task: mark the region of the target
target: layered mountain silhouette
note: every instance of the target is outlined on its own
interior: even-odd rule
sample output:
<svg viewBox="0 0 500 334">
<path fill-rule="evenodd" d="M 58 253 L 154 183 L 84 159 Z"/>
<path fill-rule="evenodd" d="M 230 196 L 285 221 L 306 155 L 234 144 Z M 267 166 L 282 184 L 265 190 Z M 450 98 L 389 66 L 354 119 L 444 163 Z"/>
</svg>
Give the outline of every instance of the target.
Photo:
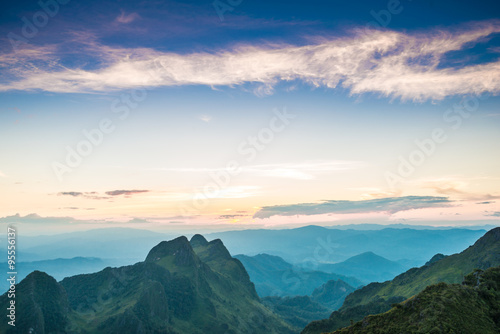
<svg viewBox="0 0 500 334">
<path fill-rule="evenodd" d="M 393 304 L 401 302 L 421 292 L 429 286 L 440 283 L 459 284 L 464 280 L 464 276 L 476 269 L 486 270 L 491 267 L 500 266 L 500 228 L 494 228 L 461 253 L 447 256 L 440 254 L 420 268 L 413 268 L 389 281 L 382 283 L 373 283 L 355 291 L 346 297 L 343 305 L 339 310 L 332 313 L 328 319 L 312 322 L 303 330 L 303 334 L 332 332 L 343 327 L 349 326 L 352 321 L 361 321 L 366 315 L 382 313 L 390 310 Z M 453 312 L 453 308 L 447 311 Z"/>
<path fill-rule="evenodd" d="M 306 269 L 290 264 L 280 257 L 263 253 L 254 256 L 240 255 L 236 255 L 235 258 L 239 259 L 250 276 L 251 281 L 255 283 L 256 289 L 260 297 L 275 296 L 298 296 L 311 295 L 315 289 L 332 280 L 341 280 L 353 287 L 359 287 L 364 283 L 356 278 L 334 273 L 328 273 L 323 271 Z"/>
<path fill-rule="evenodd" d="M 493 267 L 485 271 L 477 270 L 465 277 L 463 284 L 452 284 L 440 283 L 429 286 L 415 296 L 399 304 L 394 305 L 392 309 L 385 313 L 366 317 L 361 321 L 349 327 L 333 332 L 333 334 L 340 334 L 357 333 L 361 334 L 392 333 L 468 333 L 495 334 L 500 332 L 500 267 Z"/>
<path fill-rule="evenodd" d="M 351 276 L 367 283 L 374 282 L 383 282 L 393 278 L 410 267 L 405 267 L 397 262 L 391 261 L 372 252 L 366 252 L 352 257 L 340 263 L 328 264 L 323 264 L 318 267 L 319 270 L 331 273 L 340 273 L 347 276 Z"/>
<path fill-rule="evenodd" d="M 203 334 L 210 333 L 225 334 L 248 333 L 292 333 L 290 327 L 261 303 L 245 269 L 237 259 L 232 258 L 220 239 L 209 242 L 200 235 L 196 235 L 189 241 L 184 237 L 161 242 L 150 251 L 145 260 L 134 265 L 117 268 L 107 268 L 97 273 L 73 276 L 58 282 L 47 274 L 36 270 L 18 284 L 16 298 L 17 322 L 15 328 L 3 321 L 0 325 L 0 332 L 5 333 L 140 333 Z M 5 293 L 0 298 L 0 306 L 5 309 L 10 301 Z"/>
<path fill-rule="evenodd" d="M 263 303 L 272 309 L 272 310 L 300 332 L 309 322 L 326 317 L 334 310 L 338 309 L 342 304 L 346 296 L 356 289 L 339 279 L 329 281 L 314 290 L 310 296 L 289 296 L 283 297 L 275 296 L 265 297 L 262 299 Z"/>
</svg>

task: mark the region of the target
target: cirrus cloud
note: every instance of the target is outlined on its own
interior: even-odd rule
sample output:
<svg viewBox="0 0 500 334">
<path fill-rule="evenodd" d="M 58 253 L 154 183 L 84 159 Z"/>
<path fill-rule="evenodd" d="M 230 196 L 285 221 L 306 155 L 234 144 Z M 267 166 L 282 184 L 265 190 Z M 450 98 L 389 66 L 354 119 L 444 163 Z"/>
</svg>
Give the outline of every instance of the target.
<svg viewBox="0 0 500 334">
<path fill-rule="evenodd" d="M 316 87 L 326 87 L 330 89 L 341 87 L 353 94 L 373 93 L 386 97 L 417 101 L 442 99 L 448 96 L 463 94 L 478 94 L 486 92 L 497 94 L 500 90 L 500 60 L 479 64 L 471 63 L 445 67 L 445 58 L 448 53 L 462 50 L 500 31 L 500 21 L 489 21 L 467 25 L 453 31 L 435 30 L 414 34 L 391 31 L 360 31 L 349 37 L 325 39 L 315 44 L 302 46 L 284 45 L 248 45 L 229 50 L 210 53 L 177 54 L 149 49 L 125 49 L 93 44 L 92 48 L 106 51 L 95 53 L 107 58 L 101 60 L 103 67 L 94 69 L 68 68 L 54 65 L 54 55 L 44 54 L 51 61 L 50 66 L 39 66 L 34 70 L 23 65 L 30 60 L 25 58 L 22 64 L 16 63 L 8 68 L 10 75 L 0 85 L 0 91 L 19 90 L 40 90 L 63 93 L 100 92 L 126 89 L 190 85 L 222 86 L 255 85 L 255 94 L 272 94 L 275 85 L 280 82 L 300 81 Z M 9 55 L 1 55 L 0 62 L 2 66 L 2 58 L 10 59 Z"/>
<path fill-rule="evenodd" d="M 263 207 L 255 213 L 253 217 L 262 219 L 271 217 L 276 215 L 283 216 L 306 215 L 311 215 L 335 213 L 342 214 L 363 213 L 384 212 L 392 214 L 397 212 L 417 209 L 443 207 L 448 207 L 452 206 L 454 201 L 450 200 L 446 197 L 424 196 L 407 196 L 403 197 L 394 197 L 355 201 L 343 200 L 326 200 L 320 203 L 303 203 L 287 205 L 267 206 Z"/>
</svg>

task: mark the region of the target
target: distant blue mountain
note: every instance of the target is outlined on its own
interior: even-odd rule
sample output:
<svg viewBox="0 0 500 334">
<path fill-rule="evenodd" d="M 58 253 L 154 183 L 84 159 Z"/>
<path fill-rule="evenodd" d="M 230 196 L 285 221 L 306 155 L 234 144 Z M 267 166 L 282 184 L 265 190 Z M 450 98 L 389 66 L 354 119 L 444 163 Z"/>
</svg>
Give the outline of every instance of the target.
<svg viewBox="0 0 500 334">
<path fill-rule="evenodd" d="M 82 274 L 97 272 L 103 269 L 111 263 L 116 263 L 116 261 L 104 260 L 97 258 L 74 257 L 76 258 L 66 259 L 58 258 L 58 259 L 27 262 L 18 262 L 16 267 L 17 271 L 16 279 L 19 282 L 31 273 L 36 270 L 45 272 L 59 281 L 66 277 Z M 0 288 L 2 293 L 8 289 L 8 282 L 5 280 L 0 280 Z M 0 267 L 6 268 L 8 263 L 0 263 Z"/>
<path fill-rule="evenodd" d="M 351 229 L 343 230 L 314 226 L 308 226 L 294 229 L 270 230 L 265 229 L 221 232 L 207 235 L 207 240 L 219 238 L 223 240 L 231 254 L 238 254 L 255 255 L 261 253 L 279 256 L 288 262 L 295 264 L 304 263 L 311 268 L 316 267 L 324 263 L 337 263 L 365 252 L 372 252 L 389 260 L 406 262 L 416 265 L 422 265 L 430 258 L 437 253 L 450 254 L 456 253 L 470 245 L 476 240 L 485 234 L 486 230 L 474 230 L 453 228 L 449 229 L 436 229 L 418 230 L 407 228 L 387 228 L 375 230 L 355 230 Z"/>
<path fill-rule="evenodd" d="M 397 262 L 391 261 L 372 252 L 366 252 L 350 258 L 342 262 L 333 264 L 322 264 L 317 268 L 322 271 L 350 276 L 357 278 L 366 283 L 377 282 L 382 282 L 392 279 L 399 274 L 409 269 Z"/>
<path fill-rule="evenodd" d="M 315 271 L 307 270 L 292 265 L 279 257 L 266 254 L 261 254 L 254 256 L 239 255 L 233 256 L 241 261 L 249 275 L 252 282 L 255 284 L 256 290 L 260 297 L 273 296 L 297 296 L 312 295 L 315 289 L 332 280 L 341 280 L 353 287 L 358 287 L 364 284 L 361 281 L 355 278 L 333 273 L 328 273 L 320 271 Z M 338 306 L 340 306 L 343 299 Z"/>
</svg>

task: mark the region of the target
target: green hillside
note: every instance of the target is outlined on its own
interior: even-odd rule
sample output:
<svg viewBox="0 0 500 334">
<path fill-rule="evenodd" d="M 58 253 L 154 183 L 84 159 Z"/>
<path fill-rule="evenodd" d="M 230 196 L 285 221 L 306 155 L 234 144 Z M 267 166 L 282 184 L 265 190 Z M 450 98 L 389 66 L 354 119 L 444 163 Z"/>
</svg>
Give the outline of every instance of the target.
<svg viewBox="0 0 500 334">
<path fill-rule="evenodd" d="M 287 262 L 280 257 L 266 254 L 260 254 L 255 256 L 238 255 L 234 256 L 241 261 L 250 276 L 251 281 L 255 283 L 256 290 L 260 297 L 275 296 L 296 296 L 311 295 L 315 289 L 331 280 L 341 280 L 347 283 L 351 286 L 356 287 L 363 285 L 363 282 L 356 278 L 343 275 L 315 270 L 306 270 L 300 267 L 297 267 Z"/>
<path fill-rule="evenodd" d="M 408 298 L 423 290 L 427 286 L 441 282 L 452 283 L 460 283 L 465 275 L 477 268 L 482 269 L 500 265 L 500 228 L 495 228 L 487 233 L 482 237 L 472 246 L 460 253 L 449 256 L 419 268 L 413 268 L 389 281 L 382 283 L 374 283 L 356 291 L 347 297 L 342 308 L 343 309 L 357 305 L 363 305 L 375 300 L 379 297 L 385 299 L 389 297 L 400 296 Z"/>
<path fill-rule="evenodd" d="M 368 315 L 388 311 L 392 303 L 404 300 L 420 292 L 430 285 L 442 282 L 449 283 L 461 283 L 465 274 L 477 269 L 485 269 L 500 265 L 500 228 L 496 228 L 489 231 L 472 246 L 460 253 L 445 257 L 440 256 L 422 267 L 411 269 L 390 281 L 382 283 L 373 283 L 351 293 L 345 300 L 343 305 L 339 310 L 332 313 L 328 319 L 312 322 L 303 330 L 302 334 L 313 334 L 332 331 L 349 325 L 351 320 L 358 321 Z"/>
<path fill-rule="evenodd" d="M 0 325 L 0 333 L 28 333 L 31 328 L 36 328 L 36 333 L 80 333 L 84 334 L 133 333 L 203 334 L 272 333 L 279 334 L 292 332 L 291 328 L 261 303 L 241 263 L 231 257 L 219 239 L 208 243 L 202 236 L 195 236 L 190 243 L 185 237 L 163 242 L 151 249 L 145 261 L 119 268 L 107 268 L 97 273 L 69 277 L 58 283 L 52 277 L 40 272 L 34 272 L 18 284 L 18 315 L 19 321 L 14 330 L 3 321 Z M 8 298 L 5 293 L 0 299 L 0 307 L 8 307 Z"/>
<path fill-rule="evenodd" d="M 314 301 L 323 305 L 332 310 L 336 310 L 340 307 L 347 296 L 355 290 L 354 288 L 345 282 L 339 279 L 340 280 L 331 280 L 327 282 L 323 285 L 319 287 L 314 290 L 311 296 Z"/>
<path fill-rule="evenodd" d="M 466 334 L 470 333 L 495 334 L 500 332 L 500 267 L 494 267 L 485 271 L 479 270 L 467 276 L 462 285 L 441 283 L 431 285 L 415 296 L 395 306 L 389 311 L 383 314 L 368 316 L 350 327 L 335 331 L 334 334 L 340 334 L 411 333 L 431 334 L 448 333 Z"/>
</svg>

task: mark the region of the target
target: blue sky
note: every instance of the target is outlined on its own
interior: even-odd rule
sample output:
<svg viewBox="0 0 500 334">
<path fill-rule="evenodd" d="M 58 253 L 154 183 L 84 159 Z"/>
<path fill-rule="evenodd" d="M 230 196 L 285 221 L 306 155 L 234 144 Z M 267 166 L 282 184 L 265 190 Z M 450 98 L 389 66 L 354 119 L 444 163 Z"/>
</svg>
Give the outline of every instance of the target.
<svg viewBox="0 0 500 334">
<path fill-rule="evenodd" d="M 409 222 L 454 225 L 498 223 L 500 123 L 500 5 L 493 1 L 406 1 L 221 1 L 129 1 L 62 1 L 4 3 L 0 24 L 0 181 L 1 217 L 26 217 L 27 228 L 67 229 L 114 225 L 160 229 L 176 226 L 264 227 L 363 222 Z M 50 225 L 50 217 L 71 217 L 75 223 L 53 218 Z M 343 203 L 347 209 L 339 210 L 333 203 Z M 35 225 L 32 213 L 44 223 Z"/>
</svg>

